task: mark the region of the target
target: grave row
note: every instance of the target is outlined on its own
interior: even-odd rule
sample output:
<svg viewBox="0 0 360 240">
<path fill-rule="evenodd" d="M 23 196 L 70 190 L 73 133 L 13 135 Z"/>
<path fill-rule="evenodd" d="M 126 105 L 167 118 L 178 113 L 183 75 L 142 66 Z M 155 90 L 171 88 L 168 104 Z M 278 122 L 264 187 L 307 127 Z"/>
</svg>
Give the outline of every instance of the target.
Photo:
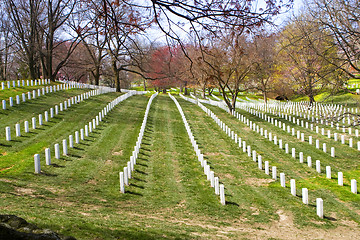
<svg viewBox="0 0 360 240">
<path fill-rule="evenodd" d="M 242 141 L 241 137 L 240 137 L 233 131 L 218 117 L 209 109 L 202 104 L 198 100 L 197 104 L 207 115 L 211 117 L 220 128 L 233 140 L 244 153 L 247 153 L 247 156 L 251 158 L 255 162 L 257 162 L 257 165 L 260 170 L 264 170 L 266 175 L 270 175 L 270 166 L 269 161 L 265 161 L 263 167 L 263 160 L 261 155 L 256 152 L 251 146 L 246 144 L 246 141 Z M 323 218 L 323 201 L 320 197 L 316 199 L 317 205 L 317 215 L 321 218 Z M 308 190 L 307 188 L 302 188 L 302 200 L 304 204 L 309 204 Z M 296 196 L 296 188 L 295 179 L 290 179 L 290 191 L 293 196 Z M 285 173 L 279 173 L 280 181 L 280 185 L 285 188 L 286 186 L 286 182 Z M 272 175 L 272 179 L 277 180 L 277 172 L 278 170 L 276 166 L 272 166 L 271 169 Z"/>
<path fill-rule="evenodd" d="M 257 110 L 261 110 L 257 107 L 250 107 L 245 104 L 241 104 L 239 108 L 250 113 L 251 114 L 267 121 L 276 126 L 279 125 L 280 129 L 282 124 L 282 123 L 276 119 L 267 115 L 266 113 L 260 112 Z M 319 134 L 320 132 L 319 126 L 315 126 L 315 131 L 314 129 L 314 125 L 299 119 L 283 113 L 277 113 L 272 112 L 271 114 L 275 114 L 275 115 L 295 124 L 297 124 L 299 127 L 309 129 Z M 332 135 L 334 141 L 338 141 L 338 133 L 331 134 L 331 130 L 327 130 L 325 134 L 325 128 L 321 128 L 321 135 L 325 136 L 326 134 L 329 139 L 332 139 Z M 355 146 L 353 138 L 348 138 L 348 146 L 352 148 Z M 346 144 L 345 133 L 339 136 L 342 144 Z M 302 141 L 305 141 L 305 136 L 298 131 L 297 132 L 298 136 L 300 133 Z M 355 136 L 359 138 L 359 130 L 355 128 Z M 360 152 L 360 141 L 357 141 L 357 148 Z M 312 136 L 309 136 L 309 144 L 312 144 Z M 350 135 L 352 132 L 352 128 L 348 128 Z M 296 135 L 294 133 L 294 128 L 292 128 L 292 135 Z M 290 133 L 289 126 L 287 126 L 288 133 Z M 286 130 L 283 123 L 283 130 L 286 131 Z M 300 139 L 299 135 L 297 139 Z"/>
<path fill-rule="evenodd" d="M 158 94 L 158 92 L 157 92 L 151 96 L 148 102 L 145 112 L 143 121 L 140 130 L 137 140 L 135 147 L 134 145 L 134 150 L 130 159 L 127 163 L 126 167 L 123 168 L 123 172 L 119 172 L 120 190 L 121 193 L 125 193 L 125 185 L 127 186 L 129 185 L 129 181 L 132 177 L 132 173 L 134 170 L 138 156 L 140 150 L 143 137 L 145 130 L 149 112 L 153 100 Z"/>
<path fill-rule="evenodd" d="M 45 95 L 49 93 L 54 93 L 57 91 L 64 90 L 68 90 L 74 88 L 84 88 L 85 85 L 80 83 L 75 84 L 71 83 L 67 83 L 65 84 L 50 86 L 48 86 L 31 91 L 26 93 L 22 93 L 21 95 L 16 95 L 15 99 L 16 103 L 16 105 L 18 105 L 22 102 L 26 102 L 26 98 L 28 100 L 34 99 L 43 95 Z M 9 106 L 12 107 L 14 106 L 14 99 L 13 97 L 9 97 Z M 7 105 L 7 104 L 6 100 L 2 100 L 2 109 L 6 111 Z"/>
<path fill-rule="evenodd" d="M 89 123 L 84 125 L 84 128 L 82 128 L 78 131 L 75 131 L 75 140 L 72 134 L 68 136 L 69 142 L 66 138 L 62 140 L 62 155 L 67 156 L 68 154 L 68 148 L 74 148 L 74 145 L 80 143 L 80 141 L 84 141 L 86 136 L 87 138 L 91 132 L 96 128 L 113 108 L 121 102 L 134 95 L 139 94 L 135 91 L 130 92 L 118 97 L 106 105 Z M 35 173 L 41 173 L 41 169 L 40 154 L 35 154 L 34 159 Z M 45 148 L 45 159 L 46 165 L 51 165 L 51 152 L 50 148 Z M 54 146 L 54 156 L 56 160 L 61 158 L 60 146 L 57 142 Z M 92 91 L 98 91 L 97 89 Z"/>
<path fill-rule="evenodd" d="M 303 118 L 314 123 L 319 123 L 324 124 L 327 126 L 330 124 L 333 129 L 334 127 L 334 122 L 329 120 L 331 119 L 337 121 L 336 126 L 336 130 L 340 130 L 339 123 L 341 119 L 336 119 L 339 114 L 347 114 L 342 119 L 343 126 L 342 129 L 343 133 L 345 133 L 346 129 L 344 125 L 347 116 L 347 125 L 349 125 L 348 131 L 350 136 L 352 133 L 352 128 L 350 127 L 352 124 L 356 124 L 357 120 L 354 116 L 345 113 L 350 113 L 350 107 L 346 112 L 345 109 L 338 114 L 331 107 L 330 110 L 326 110 L 322 115 L 324 117 L 315 117 L 311 114 L 310 110 L 304 107 L 304 109 L 292 108 L 284 108 L 283 103 L 276 102 L 275 104 L 255 103 L 241 103 L 241 105 L 246 105 L 253 108 L 277 115 L 280 117 L 284 118 L 284 114 L 287 119 L 288 115 L 294 115 L 299 118 Z M 356 128 L 354 132 L 357 138 L 359 136 L 359 132 Z M 351 111 L 358 113 L 357 109 L 352 108 Z"/>
<path fill-rule="evenodd" d="M 177 98 L 173 97 L 170 93 L 168 93 L 171 99 L 173 100 L 177 107 L 181 115 L 184 124 L 191 142 L 202 168 L 204 169 L 204 173 L 207 177 L 207 181 L 210 181 L 210 186 L 213 187 L 216 195 L 220 195 L 220 201 L 222 205 L 226 205 L 225 196 L 225 189 L 224 184 L 219 184 L 219 178 L 215 177 L 215 173 L 211 170 L 210 166 L 204 158 L 204 156 L 201 152 L 191 131 L 190 125 L 189 125 L 187 121 L 184 113 L 180 105 L 176 99 Z M 193 99 L 187 98 L 180 94 L 183 98 L 195 104 L 198 104 Z"/>
<path fill-rule="evenodd" d="M 72 97 L 64 101 L 64 102 L 54 106 L 54 108 L 50 108 L 49 112 L 45 110 L 44 114 L 39 114 L 38 117 L 38 122 L 35 116 L 31 120 L 32 125 L 32 129 L 36 129 L 37 125 L 42 126 L 44 121 L 47 122 L 49 121 L 49 117 L 52 118 L 60 112 L 67 110 L 70 107 L 75 104 L 77 104 L 93 96 L 95 96 L 104 93 L 97 89 L 96 90 L 92 90 L 88 92 L 80 94 L 80 95 Z M 9 126 L 5 128 L 6 137 L 6 141 L 11 141 L 11 129 Z M 19 123 L 18 123 L 16 124 L 15 125 L 15 129 L 16 137 L 21 137 L 21 128 Z M 30 131 L 29 128 L 29 121 L 24 121 L 24 132 L 27 133 Z"/>
<path fill-rule="evenodd" d="M 260 134 L 262 136 L 275 144 L 275 145 L 279 145 L 279 149 L 283 149 L 283 143 L 282 138 L 278 140 L 276 135 L 273 136 L 271 132 L 269 132 L 265 129 L 261 128 L 256 124 L 251 121 L 244 116 L 235 111 L 234 110 L 232 115 L 245 124 L 253 131 Z M 356 180 L 352 178 L 351 183 L 351 191 L 356 194 L 357 194 Z M 343 173 L 338 171 L 338 184 L 343 187 Z M 326 178 L 331 179 L 331 166 L 326 166 Z M 321 165 L 320 160 L 316 160 L 316 171 L 321 174 Z M 298 156 L 300 163 L 304 163 L 304 157 L 303 152 L 299 152 Z M 307 155 L 307 163 L 308 167 L 312 167 L 312 157 Z M 291 147 L 291 152 L 292 158 L 296 159 L 296 149 Z M 289 144 L 285 142 L 284 147 L 285 153 L 289 154 Z M 335 158 L 335 148 L 331 147 L 331 156 Z M 316 143 L 316 147 L 319 148 L 319 143 L 317 139 Z M 326 143 L 323 147 L 323 151 L 326 152 Z"/>
<path fill-rule="evenodd" d="M 15 80 L 11 81 L 1 82 L 1 90 L 5 90 L 6 89 L 5 86 L 7 86 L 7 89 L 19 87 L 30 86 L 34 86 L 50 84 L 50 80 L 48 79 L 38 79 L 34 80 Z"/>
</svg>

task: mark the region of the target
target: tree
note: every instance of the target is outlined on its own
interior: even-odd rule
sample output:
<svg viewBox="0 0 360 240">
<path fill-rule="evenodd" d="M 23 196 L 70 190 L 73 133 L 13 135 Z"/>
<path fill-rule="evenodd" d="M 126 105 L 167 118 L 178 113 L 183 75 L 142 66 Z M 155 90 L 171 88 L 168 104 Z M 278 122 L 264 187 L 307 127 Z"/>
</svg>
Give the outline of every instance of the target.
<svg viewBox="0 0 360 240">
<path fill-rule="evenodd" d="M 147 77 L 154 80 L 151 81 L 151 83 L 156 89 L 161 90 L 165 93 L 169 87 L 174 87 L 178 86 L 181 81 L 181 75 L 183 74 L 182 69 L 182 64 L 181 59 L 183 54 L 179 46 L 171 47 L 166 46 L 162 46 L 154 50 L 151 54 L 148 64 Z"/>
<path fill-rule="evenodd" d="M 360 2 L 357 0 L 348 0 L 350 1 L 336 0 L 329 1 L 323 0 L 313 0 L 307 4 L 308 6 L 308 10 L 316 23 L 318 23 L 329 36 L 326 43 L 329 47 L 337 49 L 338 53 L 337 55 L 328 55 L 318 52 L 319 56 L 323 57 L 328 63 L 333 65 L 338 68 L 339 68 L 352 78 L 360 78 L 360 33 L 359 29 L 360 17 Z"/>
<path fill-rule="evenodd" d="M 246 80 L 251 70 L 252 63 L 250 59 L 249 48 L 249 43 L 246 37 L 244 36 L 242 31 L 239 31 L 235 28 L 231 28 L 223 32 L 221 38 L 210 37 L 209 45 L 205 49 L 201 59 L 208 68 L 208 77 L 216 82 L 217 87 L 221 90 L 221 93 L 230 111 L 235 109 L 236 105 L 236 100 L 239 93 L 244 90 L 245 79 Z"/>
<path fill-rule="evenodd" d="M 251 79 L 249 88 L 253 88 L 262 92 L 263 94 L 265 104 L 267 101 L 267 95 L 270 90 L 272 90 L 272 84 L 278 76 L 280 72 L 279 67 L 277 47 L 276 45 L 277 35 L 273 34 L 267 34 L 264 30 L 263 33 L 256 34 L 253 39 L 251 46 L 251 57 L 253 64 L 251 72 L 249 77 Z"/>
<path fill-rule="evenodd" d="M 337 67 L 326 60 L 326 58 L 334 59 L 337 55 L 337 48 L 335 48 L 333 44 L 329 44 L 330 41 L 329 36 L 317 23 L 311 20 L 311 17 L 303 15 L 292 20 L 283 30 L 280 42 L 282 49 L 282 57 L 289 63 L 287 68 L 286 73 L 293 82 L 293 87 L 299 92 L 309 97 L 309 101 L 312 103 L 315 101 L 314 96 L 324 88 L 337 81 L 341 78 L 338 77 L 339 72 Z M 327 56 L 325 58 L 320 56 Z"/>
<path fill-rule="evenodd" d="M 25 1 L 23 0 L 8 0 L 6 4 L 7 11 L 13 27 L 13 35 L 17 41 L 20 49 L 22 49 L 26 57 L 28 67 L 29 69 L 31 79 L 39 78 L 39 66 L 38 62 L 39 58 L 37 48 L 37 41 L 39 38 L 39 31 L 38 27 L 39 17 L 42 11 L 42 1 L 32 0 Z"/>
<path fill-rule="evenodd" d="M 99 85 L 101 73 L 102 63 L 104 59 L 108 53 L 106 48 L 107 40 L 106 28 L 102 14 L 102 10 L 98 6 L 102 3 L 98 1 L 88 1 L 84 2 L 82 7 L 83 11 L 79 11 L 74 14 L 75 15 L 69 25 L 71 28 L 77 35 L 88 54 L 88 56 L 93 66 L 88 69 L 93 77 L 95 85 Z"/>
</svg>

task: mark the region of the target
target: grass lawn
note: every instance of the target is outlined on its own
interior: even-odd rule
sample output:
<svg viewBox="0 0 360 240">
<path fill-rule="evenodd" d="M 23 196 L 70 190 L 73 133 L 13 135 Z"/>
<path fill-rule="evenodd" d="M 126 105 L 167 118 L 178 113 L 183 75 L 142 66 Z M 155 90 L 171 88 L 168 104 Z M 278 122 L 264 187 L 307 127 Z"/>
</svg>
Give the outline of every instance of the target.
<svg viewBox="0 0 360 240">
<path fill-rule="evenodd" d="M 117 92 L 93 97 L 63 112 L 46 125 L 10 142 L 5 141 L 4 132 L 0 133 L 0 214 L 15 214 L 42 228 L 49 228 L 60 233 L 82 239 L 289 239 L 304 239 L 342 236 L 346 239 L 355 239 L 360 233 L 359 225 L 360 199 L 357 195 L 351 195 L 348 190 L 339 189 L 334 182 L 319 176 L 312 170 L 299 164 L 294 164 L 292 159 L 273 144 L 250 130 L 242 123 L 219 108 L 207 106 L 248 142 L 257 147 L 257 151 L 263 155 L 263 161 L 268 160 L 297 180 L 299 195 L 301 187 L 309 187 L 310 205 L 303 205 L 300 197 L 293 197 L 288 188 L 284 189 L 261 170 L 198 106 L 177 97 L 202 152 L 215 174 L 225 186 L 227 204 L 223 207 L 207 180 L 193 150 L 182 120 L 174 102 L 165 94 L 160 94 L 152 102 L 142 145 L 133 176 L 122 195 L 119 190 L 119 174 L 132 154 L 150 95 L 133 96 L 117 105 L 90 135 L 73 149 L 69 149 L 69 155 L 58 160 L 52 159 L 53 165 L 45 166 L 43 150 L 67 137 L 84 126 L 109 102 L 117 97 Z M 24 105 L 24 109 L 15 109 L 7 115 L 0 113 L 2 126 L 31 118 L 33 112 L 39 113 L 68 97 L 60 94 L 78 94 L 78 89 L 54 94 L 36 105 Z M 320 219 L 316 216 L 315 197 L 323 197 L 326 219 Z M 33 153 L 41 153 L 42 174 L 34 174 Z M 344 157 L 343 163 L 338 162 L 338 167 L 349 171 L 358 171 L 352 161 Z M 295 142 L 291 137 L 284 134 L 283 138 Z M 347 169 L 346 162 L 352 165 Z M 22 113 L 17 118 L 16 112 Z"/>
</svg>

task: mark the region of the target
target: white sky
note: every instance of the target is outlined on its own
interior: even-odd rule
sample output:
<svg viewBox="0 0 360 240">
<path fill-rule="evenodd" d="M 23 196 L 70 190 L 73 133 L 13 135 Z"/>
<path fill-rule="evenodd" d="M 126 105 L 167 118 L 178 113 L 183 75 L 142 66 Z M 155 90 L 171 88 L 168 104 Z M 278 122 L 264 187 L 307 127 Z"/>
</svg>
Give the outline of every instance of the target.
<svg viewBox="0 0 360 240">
<path fill-rule="evenodd" d="M 281 27 L 288 18 L 294 13 L 296 14 L 303 5 L 303 0 L 294 0 L 294 8 L 286 13 L 280 15 L 275 17 L 274 20 L 275 24 Z M 161 32 L 159 28 L 154 26 L 154 27 L 147 29 L 146 32 L 148 38 L 152 40 L 160 43 L 164 43 L 166 42 L 164 33 Z M 183 38 L 185 39 L 188 35 L 183 31 L 179 29 L 178 28 L 177 34 Z M 260 0 L 258 6 L 258 8 L 264 7 L 264 0 Z M 184 26 L 188 31 L 189 27 L 190 26 Z"/>
</svg>

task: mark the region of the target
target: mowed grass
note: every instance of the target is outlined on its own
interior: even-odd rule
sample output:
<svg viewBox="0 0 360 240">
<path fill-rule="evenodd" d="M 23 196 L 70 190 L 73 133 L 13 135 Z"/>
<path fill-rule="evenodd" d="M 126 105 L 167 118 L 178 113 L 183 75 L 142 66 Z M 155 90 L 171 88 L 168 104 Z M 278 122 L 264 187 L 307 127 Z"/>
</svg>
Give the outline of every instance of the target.
<svg viewBox="0 0 360 240">
<path fill-rule="evenodd" d="M 249 238 L 265 239 L 280 236 L 282 230 L 277 227 L 277 223 L 284 224 L 283 218 L 294 219 L 295 225 L 290 224 L 295 234 L 304 230 L 296 230 L 295 226 L 311 230 L 310 233 L 319 234 L 331 233 L 337 227 L 345 224 L 341 221 L 359 222 L 359 217 L 351 212 L 352 208 L 358 211 L 352 198 L 341 202 L 331 189 L 310 189 L 311 204 L 307 206 L 301 203 L 301 198 L 290 195 L 290 191 L 281 187 L 278 182 L 274 182 L 244 153 L 225 134 L 198 106 L 178 98 L 202 152 L 215 174 L 225 186 L 227 206 L 222 206 L 206 178 L 193 150 L 180 115 L 173 101 L 166 95 L 161 94 L 155 98 L 151 106 L 142 146 L 133 175 L 125 194 L 119 192 L 119 172 L 123 170 L 133 151 L 144 115 L 149 96 L 133 96 L 116 106 L 87 139 L 69 150 L 69 155 L 58 160 L 53 159 L 53 165 L 45 166 L 43 152 L 41 158 L 43 174 L 34 174 L 32 152 L 24 150 L 33 147 L 37 151 L 64 139 L 88 122 L 110 101 L 119 95 L 112 93 L 95 97 L 71 108 L 41 130 L 35 130 L 33 135 L 1 148 L 12 154 L 23 151 L 27 152 L 25 161 L 13 160 L 19 162 L 12 170 L 0 171 L 0 210 L 2 214 L 15 214 L 43 228 L 50 228 L 63 234 L 71 235 L 79 239 L 215 239 L 230 238 L 234 239 Z M 265 160 L 275 161 L 278 154 L 286 163 L 287 157 L 276 150 L 243 127 L 236 128 L 240 123 L 222 110 L 211 109 L 230 126 L 254 141 L 264 146 L 263 151 L 269 154 Z M 321 220 L 317 218 L 314 203 L 314 197 L 324 197 L 325 214 L 328 218 Z M 300 174 L 297 179 L 304 177 L 304 185 L 312 183 L 311 173 Z"/>
<path fill-rule="evenodd" d="M 11 88 L 8 89 L 7 86 L 7 82 L 5 82 L 5 88 L 4 90 L 0 90 L 0 100 L 6 100 L 8 105 L 9 103 L 9 97 L 13 97 L 14 101 L 14 103 L 16 103 L 15 99 L 16 95 L 20 95 L 20 98 L 22 102 L 21 94 L 24 93 L 31 92 L 34 90 L 36 90 L 36 95 L 37 93 L 37 89 L 46 88 L 46 87 L 55 86 L 59 85 L 59 83 L 53 83 L 45 85 L 29 86 L 25 86 L 17 87 L 17 81 L 16 82 L 16 86 L 14 89 L 12 86 L 12 80 L 11 83 Z M 53 94 L 49 92 L 45 95 Z M 26 100 L 28 100 L 27 97 L 27 94 L 26 96 Z M 1 87 L 1 82 L 0 84 L 0 89 Z M 29 101 L 33 101 L 31 100 L 29 100 Z M 26 80 L 25 83 L 26 85 Z M 62 91 L 64 90 L 59 90 Z"/>
</svg>

